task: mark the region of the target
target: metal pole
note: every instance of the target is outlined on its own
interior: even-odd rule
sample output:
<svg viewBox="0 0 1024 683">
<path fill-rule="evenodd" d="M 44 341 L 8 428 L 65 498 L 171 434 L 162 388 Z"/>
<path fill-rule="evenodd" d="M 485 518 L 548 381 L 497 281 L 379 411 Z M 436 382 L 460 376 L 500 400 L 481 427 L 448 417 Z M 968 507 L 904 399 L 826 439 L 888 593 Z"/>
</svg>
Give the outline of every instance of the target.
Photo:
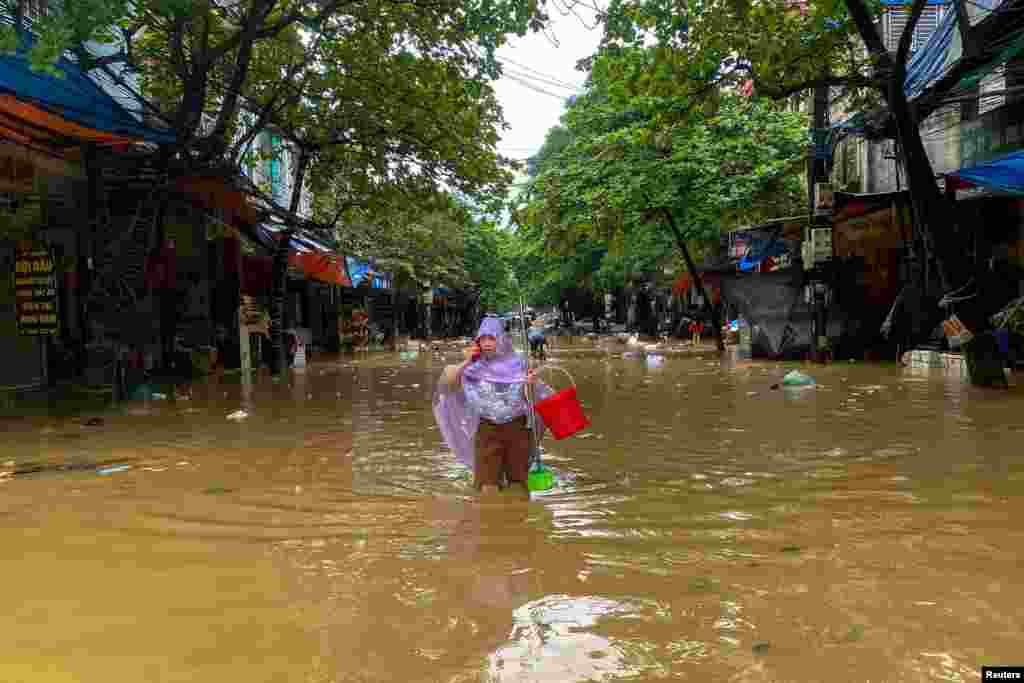
<svg viewBox="0 0 1024 683">
<path fill-rule="evenodd" d="M 531 444 L 529 460 L 529 465 L 531 469 L 539 464 L 541 455 L 535 420 L 534 407 L 533 388 L 527 382 L 525 389 L 529 412 L 527 424 L 530 432 Z M 521 331 L 520 335 L 524 346 L 527 374 L 531 371 L 531 362 L 528 337 L 525 324 L 526 316 L 524 299 L 521 288 L 519 293 L 520 305 L 520 321 Z M 518 279 L 513 275 L 513 279 L 518 288 Z"/>
</svg>

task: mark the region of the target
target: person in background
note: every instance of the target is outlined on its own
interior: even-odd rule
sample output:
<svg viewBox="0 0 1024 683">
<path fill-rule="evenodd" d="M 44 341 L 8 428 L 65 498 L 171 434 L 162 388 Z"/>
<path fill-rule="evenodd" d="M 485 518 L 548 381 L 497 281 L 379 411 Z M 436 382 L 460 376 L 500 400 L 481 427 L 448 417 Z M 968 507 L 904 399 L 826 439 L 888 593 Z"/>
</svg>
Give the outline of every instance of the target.
<svg viewBox="0 0 1024 683">
<path fill-rule="evenodd" d="M 546 336 L 544 332 L 544 326 L 542 321 L 538 320 L 534 320 L 531 325 L 528 332 L 528 340 L 531 354 L 542 359 L 546 357 Z"/>
<path fill-rule="evenodd" d="M 465 359 L 461 364 L 447 366 L 441 376 L 433 402 L 435 418 L 446 442 L 463 464 L 473 468 L 475 488 L 485 494 L 497 492 L 503 482 L 528 497 L 527 479 L 530 463 L 531 434 L 528 423 L 529 405 L 526 392 L 528 387 L 538 392 L 540 398 L 553 393 L 549 387 L 537 382 L 524 357 L 513 350 L 511 339 L 506 335 L 503 320 L 488 316 L 482 321 L 473 343 L 465 352 Z M 544 428 L 537 417 L 535 430 Z"/>
<path fill-rule="evenodd" d="M 286 351 L 287 363 L 288 367 L 292 367 L 294 364 L 294 360 L 297 353 L 298 345 L 298 337 L 293 331 L 286 331 L 284 335 L 284 342 Z"/>
</svg>

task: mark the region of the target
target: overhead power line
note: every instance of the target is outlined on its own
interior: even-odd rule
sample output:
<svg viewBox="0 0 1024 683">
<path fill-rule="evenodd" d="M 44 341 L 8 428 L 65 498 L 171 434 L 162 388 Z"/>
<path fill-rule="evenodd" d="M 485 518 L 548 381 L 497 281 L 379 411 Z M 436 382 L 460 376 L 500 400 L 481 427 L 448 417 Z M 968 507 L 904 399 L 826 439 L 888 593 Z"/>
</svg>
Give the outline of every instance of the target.
<svg viewBox="0 0 1024 683">
<path fill-rule="evenodd" d="M 506 57 L 499 56 L 498 60 L 535 75 L 549 81 L 574 90 L 580 90 L 581 86 L 575 85 L 551 75 Z"/>
<path fill-rule="evenodd" d="M 525 72 L 512 69 L 504 68 L 503 75 L 512 76 L 520 78 L 531 82 L 539 86 L 555 88 L 568 91 L 573 94 L 581 94 L 581 89 L 564 85 L 557 82 L 549 81 L 537 77 Z"/>
<path fill-rule="evenodd" d="M 557 94 L 542 88 L 535 84 L 528 81 L 512 75 L 506 75 L 506 77 L 513 81 L 518 83 L 524 87 L 535 92 L 557 99 L 563 102 L 568 99 L 569 95 L 561 94 Z"/>
</svg>

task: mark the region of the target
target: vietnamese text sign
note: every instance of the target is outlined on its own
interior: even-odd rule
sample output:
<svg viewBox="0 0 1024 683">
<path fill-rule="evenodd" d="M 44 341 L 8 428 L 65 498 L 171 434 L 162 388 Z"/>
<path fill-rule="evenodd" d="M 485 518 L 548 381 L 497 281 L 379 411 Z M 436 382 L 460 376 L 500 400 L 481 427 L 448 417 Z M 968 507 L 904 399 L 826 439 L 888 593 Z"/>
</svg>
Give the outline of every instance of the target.
<svg viewBox="0 0 1024 683">
<path fill-rule="evenodd" d="M 52 255 L 48 249 L 40 245 L 33 245 L 17 249 L 15 263 L 15 281 L 16 315 L 20 334 L 24 336 L 55 335 L 59 329 L 59 320 L 57 308 L 57 283 L 55 265 Z"/>
</svg>

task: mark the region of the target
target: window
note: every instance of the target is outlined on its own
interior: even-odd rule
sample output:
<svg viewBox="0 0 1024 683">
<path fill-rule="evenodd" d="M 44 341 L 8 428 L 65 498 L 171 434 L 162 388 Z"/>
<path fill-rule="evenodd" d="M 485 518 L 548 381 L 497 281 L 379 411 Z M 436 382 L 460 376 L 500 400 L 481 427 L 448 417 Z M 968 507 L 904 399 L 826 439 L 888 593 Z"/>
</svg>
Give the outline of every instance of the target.
<svg viewBox="0 0 1024 683">
<path fill-rule="evenodd" d="M 1004 92 L 1006 88 L 1006 72 L 1004 67 L 1000 66 L 987 75 L 981 80 L 979 88 L 978 115 L 981 115 L 1004 105 L 1006 98 Z"/>
<path fill-rule="evenodd" d="M 946 5 L 927 5 L 923 11 L 915 29 L 911 49 L 912 53 L 924 46 L 938 27 L 948 8 Z M 907 23 L 909 11 L 901 7 L 891 6 L 886 9 L 883 25 L 883 38 L 887 49 L 894 54 L 898 48 L 900 38 Z"/>
</svg>

